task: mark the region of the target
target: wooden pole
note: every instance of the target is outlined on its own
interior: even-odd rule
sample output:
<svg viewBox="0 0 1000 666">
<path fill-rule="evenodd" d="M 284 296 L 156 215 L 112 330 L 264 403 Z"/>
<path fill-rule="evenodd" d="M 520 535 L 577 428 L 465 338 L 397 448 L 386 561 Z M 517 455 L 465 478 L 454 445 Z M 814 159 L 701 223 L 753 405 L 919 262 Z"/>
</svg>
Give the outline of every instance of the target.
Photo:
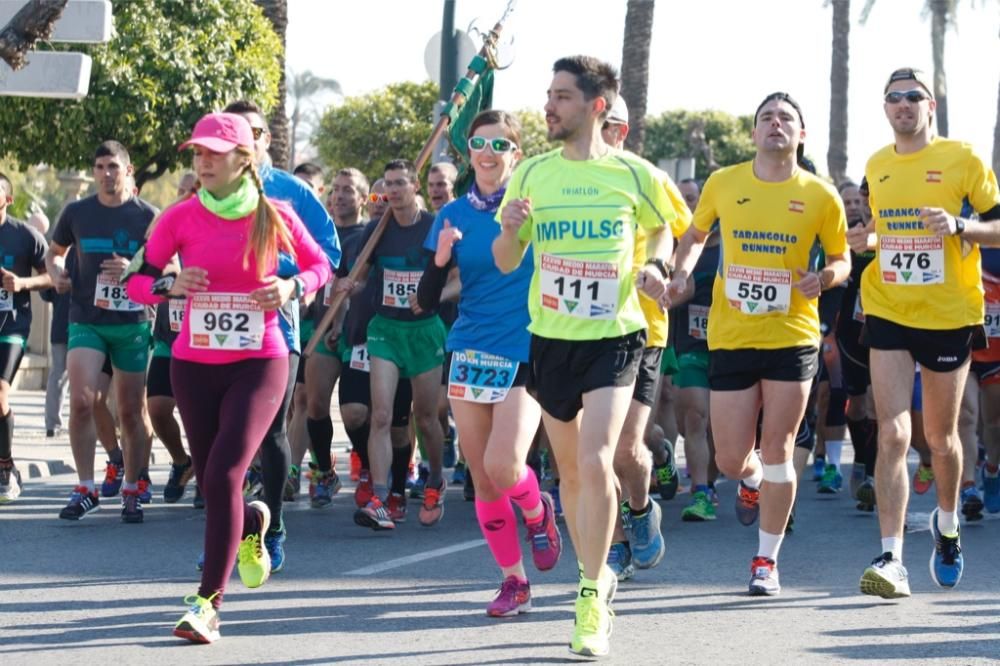
<svg viewBox="0 0 1000 666">
<path fill-rule="evenodd" d="M 367 268 L 371 255 L 383 234 L 389 218 L 392 213 L 390 208 L 386 208 L 374 231 L 358 256 L 348 278 L 354 282 L 358 282 L 362 274 Z M 347 292 L 338 292 L 333 295 L 330 305 L 303 351 L 303 356 L 307 357 L 313 353 L 332 324 L 337 312 L 347 296 Z M 416 170 L 419 173 L 430 157 L 434 147 L 450 123 L 450 116 L 446 114 L 439 118 L 430 137 L 426 141 L 415 162 Z M 510 12 L 510 4 L 501 20 L 496 23 L 476 57 L 490 59 L 490 50 L 502 30 L 502 24 Z M 451 97 L 451 103 L 460 108 L 466 101 L 465 95 L 456 88 Z M 464 76 L 475 84 L 479 77 L 478 73 L 470 67 Z"/>
</svg>

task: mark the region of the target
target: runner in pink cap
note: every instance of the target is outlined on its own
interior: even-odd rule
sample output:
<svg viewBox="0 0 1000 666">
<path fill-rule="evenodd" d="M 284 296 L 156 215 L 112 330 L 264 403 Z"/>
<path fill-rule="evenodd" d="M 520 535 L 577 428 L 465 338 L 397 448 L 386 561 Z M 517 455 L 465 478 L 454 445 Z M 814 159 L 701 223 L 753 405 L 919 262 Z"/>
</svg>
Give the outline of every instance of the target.
<svg viewBox="0 0 1000 666">
<path fill-rule="evenodd" d="M 239 576 L 248 588 L 263 585 L 270 573 L 270 559 L 262 541 L 270 521 L 270 513 L 263 501 L 246 504 L 241 494 L 243 475 L 282 401 L 288 372 L 288 351 L 277 321 L 277 309 L 291 297 L 313 292 L 330 279 L 329 261 L 290 207 L 266 198 L 252 160 L 253 135 L 248 122 L 239 115 L 220 113 L 203 116 L 182 148 L 194 148 L 194 168 L 201 185 L 196 195 L 164 211 L 145 247 L 145 260 L 128 282 L 129 297 L 140 303 L 155 304 L 166 298 L 187 299 L 181 331 L 172 348 L 171 377 L 201 491 L 206 501 L 205 559 L 199 592 L 184 600 L 191 606 L 175 627 L 174 634 L 195 642 L 212 642 L 219 637 L 219 610 L 226 582 L 238 557 Z M 293 279 L 276 277 L 278 251 L 292 253 L 302 271 Z M 160 275 L 176 253 L 183 267 L 177 275 Z"/>
</svg>

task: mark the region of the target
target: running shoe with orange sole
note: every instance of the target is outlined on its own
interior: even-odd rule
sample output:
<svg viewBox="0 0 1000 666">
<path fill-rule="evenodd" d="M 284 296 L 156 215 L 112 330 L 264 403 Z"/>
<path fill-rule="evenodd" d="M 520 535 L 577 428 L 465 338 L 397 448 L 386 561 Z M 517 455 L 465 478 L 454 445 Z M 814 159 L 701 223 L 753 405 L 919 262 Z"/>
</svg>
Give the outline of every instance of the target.
<svg viewBox="0 0 1000 666">
<path fill-rule="evenodd" d="M 934 481 L 934 469 L 930 466 L 926 466 L 921 463 L 915 472 L 913 478 L 913 489 L 915 493 L 922 495 L 929 491 Z"/>
<path fill-rule="evenodd" d="M 394 530 L 395 524 L 390 515 L 387 508 L 378 497 L 373 496 L 365 505 L 357 510 L 354 515 L 354 520 L 357 525 L 370 528 L 377 531 L 384 530 Z"/>
<path fill-rule="evenodd" d="M 444 495 L 447 488 L 446 480 L 442 476 L 440 488 L 435 488 L 428 486 L 425 487 L 423 499 L 419 514 L 419 520 L 420 524 L 426 527 L 432 526 L 439 522 L 443 516 L 444 510 Z"/>
</svg>

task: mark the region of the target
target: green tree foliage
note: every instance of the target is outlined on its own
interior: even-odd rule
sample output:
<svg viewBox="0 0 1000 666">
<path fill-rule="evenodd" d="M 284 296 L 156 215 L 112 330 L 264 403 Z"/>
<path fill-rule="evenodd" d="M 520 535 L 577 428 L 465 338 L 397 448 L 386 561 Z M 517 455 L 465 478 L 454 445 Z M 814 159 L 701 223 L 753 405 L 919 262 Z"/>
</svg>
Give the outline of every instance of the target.
<svg viewBox="0 0 1000 666">
<path fill-rule="evenodd" d="M 370 178 L 381 177 L 384 164 L 395 158 L 415 159 L 433 130 L 434 116 L 434 105 L 438 98 L 438 86 L 430 81 L 422 83 L 407 82 L 395 83 L 364 95 L 345 98 L 342 104 L 328 108 L 323 115 L 313 140 L 323 161 L 333 169 L 348 167 L 358 168 Z"/>
<path fill-rule="evenodd" d="M 544 118 L 544 114 L 538 111 L 526 109 L 513 112 L 521 125 L 521 148 L 526 158 L 549 151 L 560 146 L 559 142 L 550 142 L 547 137 L 547 126 Z"/>
<path fill-rule="evenodd" d="M 659 159 L 691 157 L 696 158 L 696 177 L 703 180 L 715 169 L 751 159 L 755 151 L 751 138 L 754 118 L 750 115 L 737 117 L 721 111 L 712 110 L 702 111 L 672 110 L 647 119 L 644 156 L 655 164 Z"/>
<path fill-rule="evenodd" d="M 105 139 L 117 139 L 127 146 L 136 167 L 138 187 L 190 158 L 177 153 L 177 146 L 187 138 L 193 125 L 204 113 L 220 109 L 231 100 L 249 98 L 270 109 L 276 98 L 281 67 L 278 57 L 282 49 L 270 24 L 251 0 L 113 0 L 115 35 L 108 44 L 89 46 L 50 46 L 55 49 L 85 51 L 94 58 L 89 96 L 80 101 L 6 98 L 0 120 L 0 156 L 9 156 L 22 165 L 44 162 L 59 168 L 89 168 L 96 145 Z"/>
</svg>

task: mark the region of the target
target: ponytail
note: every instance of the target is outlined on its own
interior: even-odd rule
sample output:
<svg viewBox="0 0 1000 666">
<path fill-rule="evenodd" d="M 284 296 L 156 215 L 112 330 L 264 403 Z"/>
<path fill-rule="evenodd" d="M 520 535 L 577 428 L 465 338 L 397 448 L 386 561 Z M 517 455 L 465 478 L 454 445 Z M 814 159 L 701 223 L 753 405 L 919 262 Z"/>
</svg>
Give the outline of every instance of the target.
<svg viewBox="0 0 1000 666">
<path fill-rule="evenodd" d="M 271 201 L 265 196 L 262 182 L 256 169 L 251 162 L 247 167 L 246 171 L 252 179 L 259 193 L 259 200 L 254 220 L 243 258 L 243 267 L 248 268 L 251 253 L 255 256 L 256 272 L 259 279 L 263 278 L 272 264 L 277 261 L 279 251 L 284 251 L 294 256 L 293 240 L 285 222 Z"/>
</svg>

